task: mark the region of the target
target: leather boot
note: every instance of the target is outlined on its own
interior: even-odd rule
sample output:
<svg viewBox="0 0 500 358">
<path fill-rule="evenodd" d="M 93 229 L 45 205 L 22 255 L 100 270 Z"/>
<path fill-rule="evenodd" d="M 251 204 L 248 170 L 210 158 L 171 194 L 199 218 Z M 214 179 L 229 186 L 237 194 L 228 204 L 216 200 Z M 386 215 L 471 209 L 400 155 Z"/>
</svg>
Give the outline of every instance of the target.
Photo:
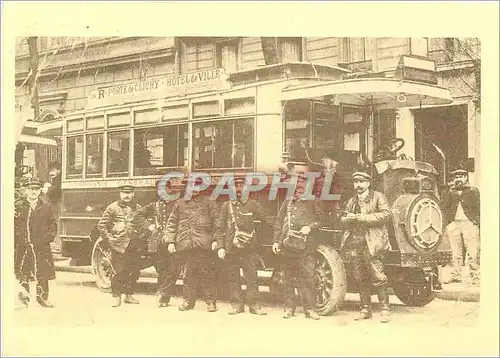
<svg viewBox="0 0 500 358">
<path fill-rule="evenodd" d="M 378 296 L 379 302 L 381 306 L 381 317 L 380 322 L 382 323 L 386 323 L 390 322 L 389 297 L 387 287 L 384 285 L 378 289 Z"/>
<path fill-rule="evenodd" d="M 159 294 L 158 296 L 157 294 L 157 306 L 158 308 L 167 307 L 169 306 L 170 298 Z"/>
<path fill-rule="evenodd" d="M 267 315 L 267 312 L 260 307 L 261 306 L 256 305 L 252 305 L 251 307 L 250 305 L 249 311 L 251 314 L 258 315 Z"/>
<path fill-rule="evenodd" d="M 305 317 L 309 319 L 315 320 L 319 320 L 320 318 L 319 314 L 314 310 L 305 310 Z"/>
<path fill-rule="evenodd" d="M 125 295 L 124 302 L 128 304 L 139 304 L 140 302 L 131 295 L 129 294 L 127 295 Z"/>
<path fill-rule="evenodd" d="M 244 310 L 245 310 L 243 305 L 234 305 L 228 313 L 230 315 L 236 315 L 244 312 Z"/>
<path fill-rule="evenodd" d="M 294 316 L 294 310 L 290 308 L 285 308 L 284 314 L 283 317 L 284 319 L 288 319 Z"/>
<path fill-rule="evenodd" d="M 28 307 L 30 302 L 30 298 L 29 293 L 26 293 L 21 291 L 21 292 L 18 293 L 18 298 L 19 302 L 25 306 L 26 307 Z"/>
<path fill-rule="evenodd" d="M 179 311 L 185 311 L 192 310 L 194 307 L 194 303 L 192 303 L 188 301 L 183 301 L 179 307 L 178 306 Z"/>
<path fill-rule="evenodd" d="M 207 311 L 210 312 L 215 312 L 217 311 L 217 307 L 215 302 L 211 302 L 207 303 Z"/>
<path fill-rule="evenodd" d="M 371 298 L 371 292 L 369 287 L 362 287 L 360 290 L 360 298 L 361 308 L 359 316 L 354 320 L 362 320 L 369 319 L 372 317 Z"/>
<path fill-rule="evenodd" d="M 41 307 L 46 308 L 53 308 L 55 307 L 51 302 L 46 299 L 40 298 L 42 297 L 37 297 L 37 302 Z"/>
<path fill-rule="evenodd" d="M 117 295 L 119 296 L 113 296 L 113 303 L 112 301 L 111 307 L 119 307 L 121 304 L 121 295 Z"/>
</svg>

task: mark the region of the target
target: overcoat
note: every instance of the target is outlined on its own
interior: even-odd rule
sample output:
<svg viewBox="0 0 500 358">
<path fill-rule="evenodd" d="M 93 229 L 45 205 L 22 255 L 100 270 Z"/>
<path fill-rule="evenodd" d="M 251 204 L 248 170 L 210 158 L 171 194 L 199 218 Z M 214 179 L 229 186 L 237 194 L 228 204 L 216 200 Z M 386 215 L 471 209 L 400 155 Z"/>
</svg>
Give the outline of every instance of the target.
<svg viewBox="0 0 500 358">
<path fill-rule="evenodd" d="M 38 199 L 35 209 L 30 211 L 30 204 L 25 198 L 15 201 L 14 235 L 15 247 L 15 273 L 18 279 L 23 281 L 35 279 L 31 273 L 35 271 L 37 280 L 50 280 L 55 279 L 55 269 L 50 244 L 54 240 L 57 233 L 57 223 L 50 204 Z"/>
<path fill-rule="evenodd" d="M 108 242 L 113 250 L 120 253 L 124 253 L 132 240 L 140 250 L 146 250 L 146 243 L 148 232 L 146 227 L 147 223 L 143 214 L 143 209 L 138 203 L 134 202 L 127 204 L 119 200 L 108 205 L 103 214 L 98 224 L 98 228 L 102 238 Z"/>
</svg>

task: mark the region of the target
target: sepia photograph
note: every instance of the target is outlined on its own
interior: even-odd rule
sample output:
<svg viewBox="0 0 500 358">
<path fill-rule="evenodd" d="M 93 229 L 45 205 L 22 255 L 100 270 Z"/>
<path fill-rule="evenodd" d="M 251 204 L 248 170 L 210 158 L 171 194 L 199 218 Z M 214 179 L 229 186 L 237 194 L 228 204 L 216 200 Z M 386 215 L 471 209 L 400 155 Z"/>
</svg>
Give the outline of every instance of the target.
<svg viewBox="0 0 500 358">
<path fill-rule="evenodd" d="M 330 30 L 323 36 L 272 36 L 272 31 L 245 37 L 226 28 L 223 35 L 188 35 L 169 29 L 170 36 L 133 36 L 134 32 L 112 36 L 73 36 L 66 32 L 13 35 L 13 82 L 8 82 L 15 101 L 11 133 L 1 133 L 11 141 L 12 178 L 4 172 L 1 180 L 13 183 L 1 197 L 12 196 L 12 215 L 7 215 L 2 201 L 3 223 L 10 220 L 13 231 L 2 239 L 11 241 L 7 273 L 12 289 L 10 317 L 19 327 L 78 327 L 120 330 L 158 327 L 163 336 L 183 335 L 178 348 L 165 346 L 162 355 L 256 355 L 256 351 L 233 348 L 249 337 L 258 337 L 261 355 L 359 354 L 359 350 L 328 351 L 328 336 L 347 342 L 351 335 L 382 331 L 389 342 L 408 327 L 417 332 L 436 329 L 477 329 L 488 309 L 482 300 L 484 269 L 499 270 L 482 265 L 481 252 L 498 249 L 481 240 L 489 233 L 481 224 L 481 201 L 491 194 L 484 168 L 484 153 L 483 42 L 480 36 L 409 36 L 394 30 L 391 37 L 334 36 Z M 77 354 L 71 347 L 39 351 L 32 346 L 10 351 L 8 356 L 23 355 Z M 327 344 L 319 352 L 286 340 L 309 339 Z M 432 354 L 481 354 L 481 350 L 455 350 L 449 346 Z M 152 340 L 131 331 L 126 334 L 146 346 Z M 82 348 L 86 355 L 101 354 L 97 345 Z M 193 350 L 198 334 L 205 349 Z M 378 343 L 367 355 L 379 354 L 382 344 Z M 130 354 L 148 356 L 150 348 Z M 268 348 L 276 343 L 291 349 Z M 125 354 L 107 347 L 110 354 Z"/>
</svg>

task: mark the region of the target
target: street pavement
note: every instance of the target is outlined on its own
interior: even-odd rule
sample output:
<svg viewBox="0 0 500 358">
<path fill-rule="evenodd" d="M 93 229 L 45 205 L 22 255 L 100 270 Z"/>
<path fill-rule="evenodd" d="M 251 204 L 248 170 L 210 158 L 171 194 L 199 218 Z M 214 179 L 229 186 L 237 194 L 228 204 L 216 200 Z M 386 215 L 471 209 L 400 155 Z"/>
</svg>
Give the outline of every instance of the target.
<svg viewBox="0 0 500 358">
<path fill-rule="evenodd" d="M 181 297 L 174 297 L 169 308 L 157 308 L 155 304 L 156 278 L 141 276 L 135 296 L 140 301 L 139 305 L 123 305 L 118 308 L 111 308 L 111 295 L 98 290 L 91 274 L 79 272 L 58 272 L 56 280 L 51 282 L 51 300 L 57 307 L 50 309 L 36 307 L 22 308 L 18 306 L 12 317 L 16 324 L 17 341 L 21 347 L 17 354 L 54 356 L 61 355 L 161 355 L 165 356 L 194 355 L 268 355 L 386 355 L 423 355 L 474 354 L 478 351 L 468 347 L 476 341 L 461 338 L 453 329 L 465 330 L 472 333 L 479 316 L 479 303 L 436 299 L 425 307 L 406 307 L 394 296 L 390 297 L 392 312 L 392 322 L 388 324 L 378 323 L 379 316 L 376 303 L 374 319 L 365 321 L 354 321 L 358 311 L 359 300 L 357 294 L 347 294 L 345 303 L 341 310 L 318 321 L 306 320 L 299 306 L 295 317 L 288 320 L 282 318 L 282 307 L 279 297 L 265 292 L 260 293 L 268 316 L 256 316 L 248 313 L 232 316 L 227 314 L 230 308 L 229 302 L 218 302 L 219 312 L 209 314 L 203 301 L 198 301 L 193 311 L 180 312 L 177 308 L 181 301 Z M 33 336 L 45 336 L 44 344 L 28 345 Z M 30 333 L 30 327 L 39 333 Z M 364 342 L 372 342 L 368 347 Z"/>
</svg>

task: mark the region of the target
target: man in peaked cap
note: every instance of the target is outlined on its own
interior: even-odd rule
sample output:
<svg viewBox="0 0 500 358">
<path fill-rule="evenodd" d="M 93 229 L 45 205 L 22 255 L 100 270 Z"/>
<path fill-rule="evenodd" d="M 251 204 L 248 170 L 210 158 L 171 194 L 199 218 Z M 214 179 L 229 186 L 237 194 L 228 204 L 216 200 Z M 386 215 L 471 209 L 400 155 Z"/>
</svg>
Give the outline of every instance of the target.
<svg viewBox="0 0 500 358">
<path fill-rule="evenodd" d="M 442 205 L 441 204 L 445 220 L 445 234 L 449 240 L 452 252 L 452 269 L 451 278 L 445 283 L 456 283 L 461 282 L 462 275 L 461 270 L 463 259 L 463 249 L 465 248 L 467 253 L 470 276 L 473 284 L 479 284 L 480 280 L 479 271 L 480 236 L 479 237 L 480 214 L 480 194 L 478 189 L 469 185 L 467 177 L 468 173 L 463 167 L 458 167 L 450 173 L 453 180 L 453 185 L 447 193 L 443 196 Z"/>
<path fill-rule="evenodd" d="M 173 255 L 167 251 L 167 246 L 164 242 L 160 242 L 157 249 L 157 257 L 155 266 L 158 276 L 157 307 L 167 307 L 174 292 L 176 282 L 179 276 L 181 269 L 180 264 Z M 169 181 L 156 180 L 156 189 L 157 199 L 144 207 L 143 212 L 147 219 L 153 219 L 154 223 L 149 225 L 148 229 L 155 235 L 163 238 L 168 219 L 177 200 L 169 200 L 161 197 L 162 193 L 160 185 L 165 185 L 165 193 L 169 195 L 173 193 L 172 183 Z"/>
<path fill-rule="evenodd" d="M 117 307 L 121 305 L 121 295 L 125 294 L 124 303 L 137 304 L 140 302 L 132 296 L 133 291 L 133 287 L 139 278 L 141 268 L 140 263 L 141 253 L 145 248 L 146 243 L 144 237 L 146 224 L 144 216 L 142 212 L 142 207 L 134 201 L 134 186 L 130 183 L 126 183 L 118 187 L 119 191 L 120 199 L 107 206 L 98 224 L 98 226 L 101 236 L 109 245 L 111 249 L 111 263 L 113 270 L 113 274 L 111 280 L 111 287 L 113 300 L 112 307 Z"/>
<path fill-rule="evenodd" d="M 303 300 L 303 308 L 306 318 L 316 320 L 320 318 L 316 310 L 316 296 L 314 282 L 315 254 L 317 246 L 317 241 L 315 237 L 319 228 L 324 220 L 324 214 L 318 199 L 314 200 L 307 200 L 301 196 L 306 192 L 307 183 L 306 176 L 299 173 L 294 197 L 286 200 L 281 204 L 275 226 L 272 250 L 274 254 L 283 253 L 281 266 L 283 271 L 283 283 L 285 294 L 285 304 L 283 318 L 288 319 L 294 316 L 296 307 L 295 292 L 296 285 Z"/>
<path fill-rule="evenodd" d="M 360 319 L 368 319 L 372 317 L 371 298 L 371 289 L 374 285 L 378 291 L 378 298 L 382 308 L 381 323 L 390 322 L 389 297 L 387 288 L 388 280 L 384 272 L 383 261 L 384 256 L 390 248 L 388 233 L 386 226 L 391 214 L 390 207 L 387 199 L 382 193 L 374 191 L 370 188 L 371 175 L 369 170 L 362 169 L 353 173 L 354 187 L 357 196 L 350 198 L 346 206 L 347 216 L 341 218 L 341 222 L 346 228 L 343 237 L 341 247 L 346 250 L 351 259 L 354 277 L 358 285 L 361 304 Z"/>
<path fill-rule="evenodd" d="M 168 219 L 165 231 L 165 240 L 169 252 L 176 255 L 176 259 L 185 263 L 185 269 L 183 291 L 183 302 L 179 307 L 180 312 L 194 309 L 197 296 L 197 286 L 201 284 L 208 312 L 217 312 L 213 252 L 217 247 L 215 233 L 218 223 L 218 212 L 216 203 L 208 197 L 194 191 L 191 198 L 185 197 L 177 201 Z M 194 182 L 195 186 L 202 183 L 201 179 Z"/>
<path fill-rule="evenodd" d="M 43 307 L 50 308 L 54 305 L 48 301 L 49 291 L 49 280 L 55 279 L 55 270 L 50 245 L 57 233 L 57 223 L 54 217 L 51 205 L 40 199 L 41 190 L 43 183 L 36 178 L 28 178 L 21 184 L 24 189 L 23 195 L 15 203 L 15 217 L 14 221 L 15 229 L 15 271 L 16 277 L 25 291 L 29 294 L 29 282 L 36 280 L 36 299 L 38 304 Z M 20 293 L 19 297 L 22 303 L 27 306 L 30 301 L 30 297 Z"/>
<path fill-rule="evenodd" d="M 257 269 L 260 259 L 257 253 L 258 243 L 256 233 L 255 219 L 274 226 L 264 209 L 256 200 L 250 199 L 243 201 L 242 196 L 245 183 L 245 177 L 237 177 L 234 181 L 236 196 L 235 200 L 230 199 L 222 205 L 217 233 L 217 252 L 220 259 L 225 261 L 228 275 L 232 309 L 228 314 L 233 315 L 244 312 L 245 300 L 251 314 L 260 315 L 265 315 L 266 313 L 257 302 L 258 289 L 257 274 Z M 241 289 L 240 268 L 242 269 L 246 284 L 246 298 Z"/>
</svg>

